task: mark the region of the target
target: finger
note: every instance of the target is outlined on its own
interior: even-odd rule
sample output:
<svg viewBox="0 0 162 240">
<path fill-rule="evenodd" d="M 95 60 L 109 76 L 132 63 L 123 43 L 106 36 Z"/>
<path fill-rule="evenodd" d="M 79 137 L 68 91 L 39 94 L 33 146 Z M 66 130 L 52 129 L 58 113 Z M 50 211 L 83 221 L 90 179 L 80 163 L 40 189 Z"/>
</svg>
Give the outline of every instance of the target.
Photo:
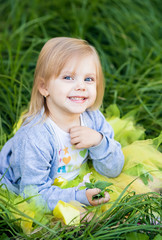
<svg viewBox="0 0 162 240">
<path fill-rule="evenodd" d="M 79 137 L 75 137 L 71 139 L 71 144 L 74 145 L 78 144 L 80 142 L 80 138 Z"/>
<path fill-rule="evenodd" d="M 110 196 L 108 192 L 105 192 L 105 197 L 104 198 L 107 203 L 110 199 Z"/>
<path fill-rule="evenodd" d="M 97 188 L 93 188 L 95 189 L 91 189 L 93 190 L 95 194 L 97 194 L 101 192 L 101 189 Z"/>
<path fill-rule="evenodd" d="M 78 131 L 76 130 L 70 129 L 69 132 L 71 136 L 73 136 L 78 135 Z"/>
<path fill-rule="evenodd" d="M 71 135 L 72 133 L 80 131 L 81 127 L 82 126 L 77 126 L 70 128 L 69 132 L 70 132 Z"/>
<path fill-rule="evenodd" d="M 85 148 L 83 144 L 79 143 L 75 143 L 77 144 L 74 144 L 76 149 L 80 149 Z"/>
<path fill-rule="evenodd" d="M 96 200 L 92 200 L 93 196 L 94 196 L 101 192 L 101 190 L 97 188 L 93 188 L 95 189 L 88 189 L 86 190 L 86 194 L 87 198 L 91 205 L 95 206 L 99 204 L 98 203 Z"/>
<path fill-rule="evenodd" d="M 90 191 L 91 196 L 97 195 L 97 194 L 101 192 L 101 189 L 97 188 L 90 189 L 91 193 Z"/>
<path fill-rule="evenodd" d="M 104 197 L 100 199 L 99 200 L 99 204 L 105 203 L 109 201 L 110 199 L 110 197 L 108 193 L 106 192 Z"/>
<path fill-rule="evenodd" d="M 87 222 L 91 221 L 94 216 L 94 213 L 90 212 L 91 213 L 85 212 L 83 213 L 81 213 L 80 216 L 80 220 L 83 222 Z"/>
<path fill-rule="evenodd" d="M 94 188 L 92 189 L 87 189 L 88 194 L 91 196 L 92 196 L 96 195 L 102 191 L 98 188 Z"/>
<path fill-rule="evenodd" d="M 72 139 L 78 137 L 82 136 L 81 135 L 80 132 L 76 131 L 71 133 L 70 134 L 70 138 Z"/>
<path fill-rule="evenodd" d="M 108 202 L 110 200 L 110 196 L 109 196 L 108 192 L 103 193 L 105 194 L 105 196 L 101 198 L 94 200 L 92 201 L 94 201 L 96 205 L 102 204 Z"/>
</svg>

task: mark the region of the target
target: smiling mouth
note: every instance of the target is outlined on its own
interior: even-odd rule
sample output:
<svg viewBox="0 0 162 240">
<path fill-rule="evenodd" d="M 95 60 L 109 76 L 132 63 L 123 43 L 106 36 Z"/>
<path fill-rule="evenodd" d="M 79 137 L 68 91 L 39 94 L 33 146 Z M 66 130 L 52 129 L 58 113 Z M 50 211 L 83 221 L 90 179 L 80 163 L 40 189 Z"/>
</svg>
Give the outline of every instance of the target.
<svg viewBox="0 0 162 240">
<path fill-rule="evenodd" d="M 76 102 L 83 102 L 88 99 L 85 97 L 69 97 L 70 100 Z"/>
</svg>

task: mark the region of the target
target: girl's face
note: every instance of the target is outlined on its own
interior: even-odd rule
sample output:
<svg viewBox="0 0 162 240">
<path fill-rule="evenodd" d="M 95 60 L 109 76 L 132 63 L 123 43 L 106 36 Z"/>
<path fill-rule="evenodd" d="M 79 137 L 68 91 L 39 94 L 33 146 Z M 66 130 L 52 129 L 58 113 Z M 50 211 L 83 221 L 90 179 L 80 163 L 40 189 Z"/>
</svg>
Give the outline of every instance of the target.
<svg viewBox="0 0 162 240">
<path fill-rule="evenodd" d="M 77 115 L 84 112 L 87 109 L 93 105 L 96 99 L 96 67 L 92 56 L 81 57 L 79 60 L 79 56 L 73 56 L 65 65 L 60 74 L 57 78 L 51 78 L 47 87 L 46 86 L 47 95 L 46 99 L 48 108 L 50 113 L 55 117 L 57 113 L 61 117 L 71 114 Z"/>
</svg>

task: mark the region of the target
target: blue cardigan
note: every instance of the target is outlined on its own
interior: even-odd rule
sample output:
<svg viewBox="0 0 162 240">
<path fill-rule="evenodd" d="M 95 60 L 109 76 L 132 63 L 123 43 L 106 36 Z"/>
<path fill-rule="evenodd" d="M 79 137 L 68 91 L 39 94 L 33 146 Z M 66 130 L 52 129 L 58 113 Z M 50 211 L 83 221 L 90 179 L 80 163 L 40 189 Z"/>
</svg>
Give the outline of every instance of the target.
<svg viewBox="0 0 162 240">
<path fill-rule="evenodd" d="M 0 180 L 2 176 L 1 182 L 6 184 L 10 190 L 22 195 L 24 194 L 26 189 L 38 189 L 35 192 L 39 193 L 48 205 L 49 209 L 53 210 L 59 200 L 67 202 L 72 200 L 76 200 L 86 205 L 90 205 L 86 196 L 86 190 L 79 190 L 75 187 L 72 188 L 62 189 L 56 186 L 52 185 L 53 184 L 58 167 L 58 144 L 57 137 L 53 129 L 46 121 L 42 121 L 42 113 L 39 113 L 32 121 L 27 124 L 22 125 L 13 138 L 12 138 L 5 144 L 0 153 Z M 89 155 L 92 160 L 95 170 L 99 172 L 99 173 L 108 177 L 115 177 L 119 175 L 124 165 L 124 157 L 121 149 L 121 145 L 116 141 L 114 139 L 114 135 L 113 130 L 100 111 L 96 110 L 97 111 L 87 111 L 82 114 L 83 120 L 86 126 L 99 132 L 103 135 L 103 139 L 99 145 L 88 148 Z M 29 191 L 31 195 L 34 194 Z"/>
</svg>

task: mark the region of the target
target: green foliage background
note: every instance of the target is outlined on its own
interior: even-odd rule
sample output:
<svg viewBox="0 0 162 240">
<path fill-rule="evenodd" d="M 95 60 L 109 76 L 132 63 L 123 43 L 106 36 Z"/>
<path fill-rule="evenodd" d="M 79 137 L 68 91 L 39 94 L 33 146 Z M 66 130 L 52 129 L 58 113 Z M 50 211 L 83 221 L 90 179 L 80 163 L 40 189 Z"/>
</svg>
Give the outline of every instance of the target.
<svg viewBox="0 0 162 240">
<path fill-rule="evenodd" d="M 102 110 L 105 111 L 108 106 L 113 103 L 117 104 L 120 110 L 122 116 L 132 110 L 136 110 L 136 121 L 144 126 L 146 130 L 146 138 L 153 138 L 159 135 L 162 125 L 162 8 L 161 0 L 44 0 L 0 0 L 0 149 L 11 136 L 14 124 L 18 120 L 21 113 L 27 107 L 30 97 L 32 86 L 34 71 L 39 53 L 43 45 L 48 39 L 59 36 L 65 36 L 81 38 L 88 40 L 91 44 L 95 46 L 100 56 L 105 76 L 106 85 L 105 94 Z M 128 239 L 121 234 L 129 232 L 133 234 L 137 231 L 142 231 L 150 234 L 151 240 L 160 231 L 152 222 L 154 218 L 152 211 L 160 212 L 160 197 L 157 204 L 156 196 L 150 197 L 148 193 L 146 202 L 142 200 L 145 196 L 135 196 L 130 198 L 131 204 L 129 203 L 129 199 L 125 200 L 118 206 L 107 213 L 105 217 L 106 221 L 96 225 L 92 222 L 88 226 L 86 225 L 71 230 L 70 228 L 61 229 L 59 223 L 52 229 L 40 234 L 37 239 L 73 239 L 73 237 L 80 239 Z M 35 237 L 23 235 L 22 230 L 14 228 L 13 221 L 8 219 L 4 213 L 0 218 L 0 229 L 3 229 L 4 239 L 8 239 L 7 234 L 17 236 L 21 239 L 35 239 Z M 4 212 L 8 213 L 8 204 L 9 198 L 5 198 L 7 199 L 0 205 Z M 144 225 L 136 225 L 140 218 Z M 123 215 L 119 216 L 120 205 Z M 138 206 L 141 202 L 143 207 Z M 130 212 L 129 218 L 126 218 Z"/>
<path fill-rule="evenodd" d="M 147 136 L 152 138 L 159 134 L 162 124 L 162 115 L 161 105 L 162 99 L 162 9 L 161 0 L 92 0 L 58 0 L 48 0 L 44 1 L 36 0 L 31 1 L 23 0 L 0 0 L 0 91 L 1 136 L 10 134 L 14 124 L 18 119 L 21 113 L 26 107 L 30 98 L 34 71 L 38 55 L 44 43 L 50 38 L 58 36 L 65 36 L 82 38 L 88 40 L 98 50 L 102 63 L 105 75 L 106 87 L 103 105 L 103 111 L 110 103 L 117 103 L 120 109 L 122 115 L 133 109 L 137 109 L 136 118 L 137 122 L 142 124 L 146 129 Z M 7 138 L 2 138 L 1 145 L 5 142 Z"/>
</svg>

